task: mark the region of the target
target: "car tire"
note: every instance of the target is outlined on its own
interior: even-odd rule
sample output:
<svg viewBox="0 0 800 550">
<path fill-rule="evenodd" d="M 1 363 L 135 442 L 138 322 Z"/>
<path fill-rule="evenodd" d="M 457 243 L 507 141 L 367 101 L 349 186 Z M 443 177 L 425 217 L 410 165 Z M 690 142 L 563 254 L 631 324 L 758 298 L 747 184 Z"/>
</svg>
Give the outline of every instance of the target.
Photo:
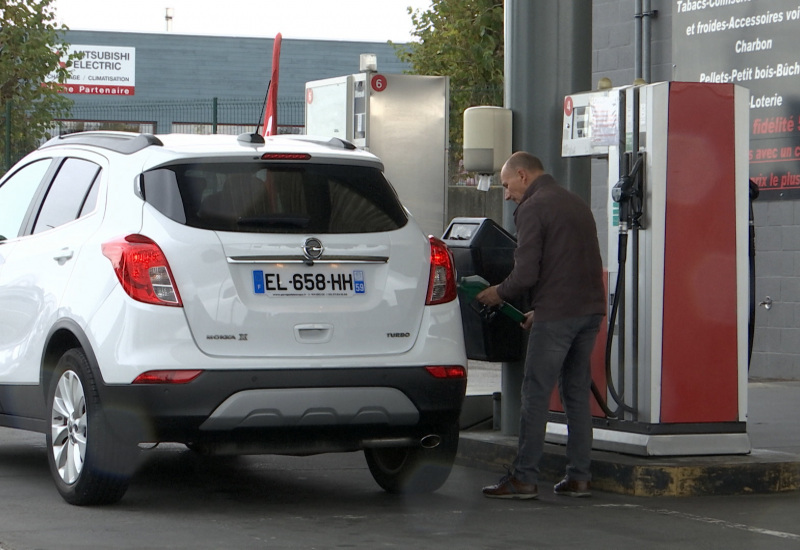
<svg viewBox="0 0 800 550">
<path fill-rule="evenodd" d="M 49 426 L 46 435 L 46 442 L 49 466 L 58 491 L 67 503 L 78 505 L 110 504 L 119 501 L 127 490 L 136 462 L 136 446 L 123 442 L 112 436 L 104 417 L 94 377 L 85 354 L 81 349 L 71 349 L 64 353 L 58 361 L 47 396 Z"/>
<path fill-rule="evenodd" d="M 409 447 L 369 448 L 364 451 L 369 469 L 376 482 L 387 492 L 399 494 L 434 492 L 439 489 L 449 477 L 457 453 L 459 434 L 459 429 L 457 424 L 440 431 L 441 442 L 435 447 L 429 449 L 422 446 Z"/>
</svg>

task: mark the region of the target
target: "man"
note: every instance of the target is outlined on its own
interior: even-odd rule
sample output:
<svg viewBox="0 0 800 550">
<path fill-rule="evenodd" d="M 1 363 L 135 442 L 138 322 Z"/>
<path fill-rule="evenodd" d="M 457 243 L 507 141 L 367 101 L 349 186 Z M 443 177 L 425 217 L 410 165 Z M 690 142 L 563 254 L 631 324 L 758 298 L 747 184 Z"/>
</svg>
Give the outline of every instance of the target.
<svg viewBox="0 0 800 550">
<path fill-rule="evenodd" d="M 553 487 L 556 494 L 581 497 L 590 495 L 592 431 L 590 404 L 591 373 L 590 358 L 606 306 L 602 264 L 594 219 L 591 210 L 581 198 L 558 185 L 552 176 L 545 173 L 541 161 L 530 153 L 516 152 L 505 162 L 500 174 L 506 200 L 511 200 L 519 205 L 514 215 L 518 239 L 513 270 L 501 284 L 487 288 L 476 296 L 479 302 L 492 306 L 514 299 L 526 299 L 530 308 L 522 328 L 530 329 L 522 388 L 518 455 L 511 471 L 496 484 L 482 488 L 485 497 L 529 499 L 538 497 L 539 462 L 543 452 L 550 396 L 557 380 L 567 419 L 568 431 L 566 477 Z"/>
</svg>

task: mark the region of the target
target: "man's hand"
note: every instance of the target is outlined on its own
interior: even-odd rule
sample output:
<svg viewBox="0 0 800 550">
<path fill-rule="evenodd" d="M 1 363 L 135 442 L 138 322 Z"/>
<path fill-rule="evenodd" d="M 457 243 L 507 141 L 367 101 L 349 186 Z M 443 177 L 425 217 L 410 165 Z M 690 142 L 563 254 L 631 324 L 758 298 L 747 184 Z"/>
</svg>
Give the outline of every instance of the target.
<svg viewBox="0 0 800 550">
<path fill-rule="evenodd" d="M 499 295 L 497 291 L 497 285 L 495 285 L 487 288 L 482 291 L 476 295 L 476 300 L 481 303 L 488 306 L 496 306 L 500 305 L 505 302 Z"/>
<path fill-rule="evenodd" d="M 523 329 L 526 330 L 530 329 L 533 323 L 534 317 L 534 311 L 530 311 L 524 314 L 526 319 L 521 323 L 520 324 Z"/>
</svg>

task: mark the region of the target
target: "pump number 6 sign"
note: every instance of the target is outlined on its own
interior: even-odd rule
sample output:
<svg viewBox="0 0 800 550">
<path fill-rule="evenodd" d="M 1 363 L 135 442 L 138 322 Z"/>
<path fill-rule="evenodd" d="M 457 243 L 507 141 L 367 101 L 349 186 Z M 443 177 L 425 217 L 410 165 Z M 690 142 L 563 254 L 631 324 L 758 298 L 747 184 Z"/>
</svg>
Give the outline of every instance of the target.
<svg viewBox="0 0 800 550">
<path fill-rule="evenodd" d="M 381 92 L 385 90 L 387 86 L 387 78 L 383 75 L 374 75 L 371 80 L 371 85 L 372 89 L 376 92 Z"/>
</svg>

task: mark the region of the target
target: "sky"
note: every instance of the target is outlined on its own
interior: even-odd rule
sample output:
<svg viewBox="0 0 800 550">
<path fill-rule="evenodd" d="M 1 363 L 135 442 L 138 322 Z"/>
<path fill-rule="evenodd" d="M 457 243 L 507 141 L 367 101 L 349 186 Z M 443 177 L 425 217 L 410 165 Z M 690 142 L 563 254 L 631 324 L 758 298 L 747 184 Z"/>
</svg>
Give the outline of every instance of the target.
<svg viewBox="0 0 800 550">
<path fill-rule="evenodd" d="M 157 33 L 167 31 L 166 10 L 171 7 L 173 15 L 171 32 L 179 34 L 261 37 L 274 37 L 279 31 L 284 39 L 310 39 L 379 42 L 390 40 L 397 42 L 411 41 L 412 22 L 406 8 L 423 11 L 430 7 L 432 0 L 138 0 L 134 2 L 118 0 L 54 0 L 56 21 L 64 24 L 72 30 L 90 30 Z"/>
</svg>

